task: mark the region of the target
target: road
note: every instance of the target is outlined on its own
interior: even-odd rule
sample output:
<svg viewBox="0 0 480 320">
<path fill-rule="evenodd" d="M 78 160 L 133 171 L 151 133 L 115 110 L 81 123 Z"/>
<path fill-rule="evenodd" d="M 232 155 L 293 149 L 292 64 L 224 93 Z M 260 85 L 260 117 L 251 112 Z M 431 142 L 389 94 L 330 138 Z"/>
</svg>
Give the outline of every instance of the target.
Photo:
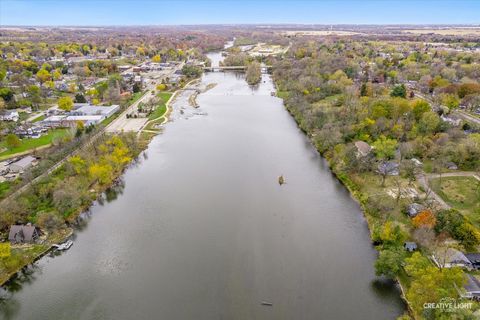
<svg viewBox="0 0 480 320">
<path fill-rule="evenodd" d="M 155 86 L 159 83 L 164 79 L 173 75 L 177 71 L 182 69 L 184 65 L 184 61 L 178 65 L 170 70 L 159 72 L 156 74 L 150 76 L 150 78 L 154 78 L 157 80 L 147 82 L 146 89 L 145 87 L 146 92 L 142 97 L 130 106 L 120 115 L 105 128 L 106 132 L 114 133 L 132 131 L 137 132 L 143 128 L 148 120 L 148 118 L 127 118 L 127 114 L 134 113 L 140 103 L 145 103 L 154 97 L 156 95 L 151 91 L 155 92 Z"/>
<path fill-rule="evenodd" d="M 480 125 L 480 119 L 473 116 L 461 110 L 453 110 L 451 113 L 471 123 L 473 123 L 477 125 Z M 416 96 L 430 103 L 432 106 L 433 108 L 434 103 L 432 99 L 424 95 L 417 92 L 415 92 L 415 96 Z"/>
<path fill-rule="evenodd" d="M 452 113 L 462 118 L 467 121 L 474 123 L 478 125 L 480 125 L 480 119 L 473 116 L 463 111 L 459 110 L 454 110 Z"/>
</svg>

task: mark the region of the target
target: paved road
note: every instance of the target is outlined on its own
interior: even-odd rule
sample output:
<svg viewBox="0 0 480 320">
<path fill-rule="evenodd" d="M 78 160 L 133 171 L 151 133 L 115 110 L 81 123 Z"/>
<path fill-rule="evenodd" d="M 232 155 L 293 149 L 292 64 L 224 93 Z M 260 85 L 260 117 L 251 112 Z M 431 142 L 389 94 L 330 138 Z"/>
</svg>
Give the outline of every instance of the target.
<svg viewBox="0 0 480 320">
<path fill-rule="evenodd" d="M 452 114 L 453 114 L 467 121 L 475 124 L 480 125 L 480 119 L 469 114 L 461 110 L 452 110 Z M 415 91 L 415 96 L 427 101 L 428 102 L 433 106 L 434 105 L 434 101 L 430 98 L 420 93 L 416 92 Z"/>
<path fill-rule="evenodd" d="M 454 110 L 452 113 L 470 122 L 474 123 L 478 125 L 480 125 L 480 119 L 473 116 L 463 111 L 459 110 Z"/>
</svg>

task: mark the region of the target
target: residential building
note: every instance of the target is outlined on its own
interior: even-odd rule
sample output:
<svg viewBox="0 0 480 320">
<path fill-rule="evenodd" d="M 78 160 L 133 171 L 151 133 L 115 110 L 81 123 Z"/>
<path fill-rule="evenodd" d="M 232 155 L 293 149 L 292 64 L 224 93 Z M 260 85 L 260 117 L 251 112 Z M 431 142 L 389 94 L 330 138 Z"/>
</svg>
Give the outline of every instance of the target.
<svg viewBox="0 0 480 320">
<path fill-rule="evenodd" d="M 30 243 L 34 242 L 38 239 L 39 235 L 40 234 L 38 229 L 34 226 L 29 223 L 30 224 L 24 225 L 13 225 L 10 227 L 9 236 L 8 238 L 11 243 Z"/>
<path fill-rule="evenodd" d="M 10 172 L 17 173 L 22 173 L 29 168 L 36 164 L 36 158 L 32 156 L 27 156 L 15 162 L 14 162 L 9 165 Z"/>
</svg>

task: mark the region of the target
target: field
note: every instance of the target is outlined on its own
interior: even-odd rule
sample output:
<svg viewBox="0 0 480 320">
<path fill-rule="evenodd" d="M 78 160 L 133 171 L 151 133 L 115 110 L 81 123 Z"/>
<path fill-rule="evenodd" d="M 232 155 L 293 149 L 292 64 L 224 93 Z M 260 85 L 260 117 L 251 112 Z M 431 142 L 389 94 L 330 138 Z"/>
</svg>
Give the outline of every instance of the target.
<svg viewBox="0 0 480 320">
<path fill-rule="evenodd" d="M 32 149 L 48 145 L 52 143 L 55 139 L 65 137 L 69 133 L 69 129 L 55 129 L 48 132 L 47 134 L 35 139 L 33 138 L 22 139 L 20 146 L 9 149 L 0 153 L 0 159 L 17 153 L 21 153 Z M 0 142 L 0 149 L 6 147 L 4 142 Z"/>
<path fill-rule="evenodd" d="M 423 34 L 427 34 L 448 35 L 460 36 L 469 35 L 480 36 L 480 28 L 447 28 L 445 29 L 415 29 L 403 30 L 404 33 Z"/>
<path fill-rule="evenodd" d="M 440 185 L 440 178 L 436 178 L 430 179 L 430 184 L 432 189 L 447 202 L 447 204 L 460 211 L 470 218 L 476 225 L 480 226 L 480 181 L 472 177 L 443 177 Z"/>
</svg>

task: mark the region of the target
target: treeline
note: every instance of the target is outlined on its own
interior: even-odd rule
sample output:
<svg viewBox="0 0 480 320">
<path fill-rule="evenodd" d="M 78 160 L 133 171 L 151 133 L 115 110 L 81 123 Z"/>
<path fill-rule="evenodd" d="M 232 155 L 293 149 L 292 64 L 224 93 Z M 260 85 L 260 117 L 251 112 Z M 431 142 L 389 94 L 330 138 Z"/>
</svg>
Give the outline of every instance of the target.
<svg viewBox="0 0 480 320">
<path fill-rule="evenodd" d="M 423 209 L 414 219 L 408 218 L 406 212 L 413 199 L 402 195 L 402 190 L 423 189 L 416 182 L 417 176 L 423 171 L 442 173 L 451 162 L 461 170 L 480 171 L 480 128 L 464 122 L 457 126 L 442 119 L 456 106 L 436 108 L 424 100 L 416 98 L 409 81 L 420 83 L 428 78 L 438 84 L 426 83 L 435 88 L 431 92 L 440 98 L 444 94 L 468 96 L 476 96 L 479 77 L 473 72 L 480 57 L 476 54 L 422 52 L 419 57 L 414 51 L 418 44 L 408 43 L 358 42 L 352 39 L 340 41 L 296 41 L 286 57 L 275 61 L 273 76 L 278 89 L 277 94 L 284 99 L 286 107 L 328 161 L 337 176 L 359 200 L 365 212 L 379 255 L 375 268 L 378 275 L 401 279 L 414 312 L 419 318 L 436 319 L 443 317 L 441 309 L 425 313 L 422 304 L 446 297 L 458 297 L 457 288 L 461 288 L 465 282 L 463 271 L 456 268 L 445 270 L 433 265 L 426 256 L 452 243 L 461 250 L 473 250 L 480 244 L 480 233 L 477 226 L 466 216 L 455 210 L 437 210 L 431 201 L 423 200 L 420 193 L 415 198 L 422 203 Z M 408 254 L 403 247 L 405 240 L 414 241 L 421 247 L 421 253 Z M 360 141 L 367 144 L 368 148 L 363 156 L 355 143 Z M 472 317 L 472 310 L 459 310 L 456 316 Z M 458 80 L 461 70 L 468 70 L 469 79 Z M 455 70 L 455 76 L 447 81 L 445 77 L 448 70 Z M 423 169 L 411 160 L 423 163 Z"/>
<path fill-rule="evenodd" d="M 0 210 L 0 230 L 7 231 L 10 225 L 17 223 L 24 223 L 31 222 L 48 231 L 54 231 L 62 227 L 67 221 L 71 221 L 78 213 L 87 208 L 96 197 L 98 193 L 110 185 L 121 173 L 127 164 L 135 158 L 142 149 L 141 145 L 134 134 L 123 134 L 116 136 L 104 136 L 92 146 L 79 152 L 58 169 L 37 183 L 35 183 L 20 195 L 11 200 L 4 201 Z"/>
</svg>

